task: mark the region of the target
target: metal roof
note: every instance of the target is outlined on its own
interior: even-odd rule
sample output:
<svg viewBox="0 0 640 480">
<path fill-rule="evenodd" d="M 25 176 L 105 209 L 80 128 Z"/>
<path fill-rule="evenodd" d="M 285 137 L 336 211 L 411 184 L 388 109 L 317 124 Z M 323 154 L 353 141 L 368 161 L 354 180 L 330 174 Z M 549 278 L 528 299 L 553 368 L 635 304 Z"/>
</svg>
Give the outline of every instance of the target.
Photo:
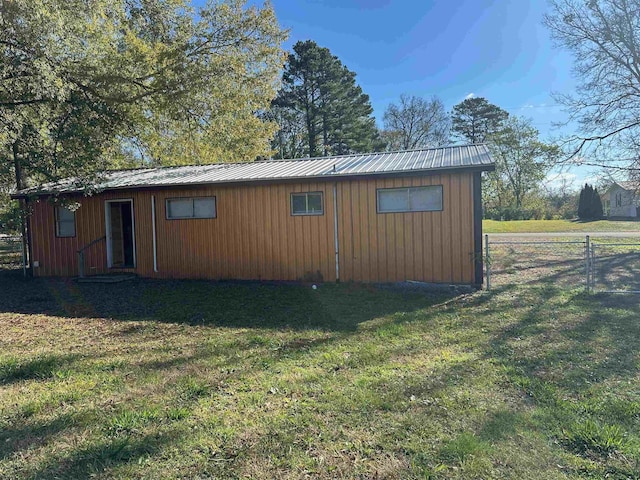
<svg viewBox="0 0 640 480">
<path fill-rule="evenodd" d="M 405 151 L 347 155 L 289 160 L 273 160 L 242 163 L 223 163 L 206 165 L 146 168 L 108 171 L 94 186 L 98 190 L 126 189 L 140 187 L 154 187 L 253 182 L 255 181 L 304 180 L 376 175 L 386 175 L 421 172 L 427 173 L 445 170 L 493 170 L 494 162 L 486 145 L 467 145 Z M 59 181 L 22 190 L 14 196 L 18 197 L 35 194 L 68 193 L 82 191 L 77 178 L 68 178 Z"/>
</svg>

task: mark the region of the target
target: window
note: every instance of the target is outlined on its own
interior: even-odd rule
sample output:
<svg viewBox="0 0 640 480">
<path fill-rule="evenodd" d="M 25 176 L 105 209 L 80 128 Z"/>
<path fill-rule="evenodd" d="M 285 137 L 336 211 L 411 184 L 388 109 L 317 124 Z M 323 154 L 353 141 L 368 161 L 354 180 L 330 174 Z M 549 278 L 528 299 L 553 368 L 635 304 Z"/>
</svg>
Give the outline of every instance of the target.
<svg viewBox="0 0 640 480">
<path fill-rule="evenodd" d="M 68 208 L 60 206 L 56 206 L 55 209 L 55 215 L 56 237 L 75 237 L 75 212 L 68 209 Z"/>
<path fill-rule="evenodd" d="M 615 199 L 616 207 L 621 207 L 622 205 L 622 193 L 617 193 Z"/>
<path fill-rule="evenodd" d="M 377 189 L 377 209 L 378 213 L 410 212 L 427 211 L 441 211 L 443 208 L 443 188 L 441 184 L 436 186 L 413 187 L 382 189 Z"/>
<path fill-rule="evenodd" d="M 291 215 L 323 215 L 323 192 L 307 192 L 303 193 L 291 193 Z"/>
<path fill-rule="evenodd" d="M 201 197 L 199 198 L 175 198 L 166 200 L 166 215 L 167 219 L 179 219 L 202 218 L 216 218 L 216 197 Z"/>
</svg>

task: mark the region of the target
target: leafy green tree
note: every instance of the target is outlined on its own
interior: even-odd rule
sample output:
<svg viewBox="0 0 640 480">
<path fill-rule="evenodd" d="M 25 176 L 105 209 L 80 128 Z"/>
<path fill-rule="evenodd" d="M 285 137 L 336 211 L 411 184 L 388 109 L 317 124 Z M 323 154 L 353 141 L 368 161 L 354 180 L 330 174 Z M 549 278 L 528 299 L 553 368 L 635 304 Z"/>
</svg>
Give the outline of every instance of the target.
<svg viewBox="0 0 640 480">
<path fill-rule="evenodd" d="M 615 162 L 616 168 L 626 168 L 633 172 L 640 172 L 640 34 L 640 0 L 552 0 L 550 12 L 544 17 L 544 21 L 558 45 L 574 55 L 574 70 L 578 83 L 575 94 L 559 95 L 556 99 L 567 108 L 571 121 L 578 125 L 579 132 L 565 138 L 567 158 L 584 164 L 587 156 L 594 165 L 608 166 Z"/>
<path fill-rule="evenodd" d="M 450 123 L 449 116 L 445 109 L 443 102 L 435 96 L 428 100 L 415 96 L 408 96 L 404 94 L 400 96 L 399 104 L 391 103 L 387 108 L 383 116 L 384 126 L 383 136 L 387 142 L 387 150 L 405 150 L 423 147 L 431 147 L 444 145 L 448 142 Z"/>
<path fill-rule="evenodd" d="M 537 188 L 539 183 L 545 176 L 550 166 L 558 155 L 558 150 L 556 146 L 544 143 L 539 140 L 539 133 L 527 119 L 512 117 L 505 123 L 503 128 L 491 136 L 489 144 L 496 162 L 496 170 L 487 176 L 489 187 L 486 192 L 493 193 L 498 196 L 498 207 L 504 207 L 507 199 L 509 206 L 517 210 L 521 209 L 526 195 Z"/>
<path fill-rule="evenodd" d="M 454 136 L 464 141 L 472 144 L 485 143 L 495 134 L 502 129 L 505 122 L 509 116 L 508 112 L 497 106 L 488 102 L 484 97 L 473 97 L 466 99 L 453 107 L 452 116 L 452 125 L 451 129 Z"/>
<path fill-rule="evenodd" d="M 2 2 L 0 16 L 0 181 L 22 188 L 30 181 L 54 180 L 69 175 L 88 181 L 110 166 L 185 163 L 205 163 L 252 158 L 270 151 L 269 141 L 275 129 L 273 125 L 258 118 L 255 113 L 266 108 L 275 95 L 282 58 L 281 43 L 284 37 L 270 6 L 246 8 L 241 0 L 223 0 L 195 9 L 185 0 L 14 0 Z"/>
<path fill-rule="evenodd" d="M 326 48 L 320 47 L 312 40 L 296 42 L 286 63 L 283 75 L 283 86 L 272 106 L 274 110 L 271 115 L 284 121 L 272 144 L 278 156 L 297 156 L 302 148 L 305 155 L 312 156 L 342 154 L 375 150 L 382 146 L 372 113 L 372 109 L 369 98 L 356 83 L 355 78 L 356 74 L 343 65 L 341 61 Z M 305 134 L 302 145 L 300 135 L 301 131 Z"/>
</svg>

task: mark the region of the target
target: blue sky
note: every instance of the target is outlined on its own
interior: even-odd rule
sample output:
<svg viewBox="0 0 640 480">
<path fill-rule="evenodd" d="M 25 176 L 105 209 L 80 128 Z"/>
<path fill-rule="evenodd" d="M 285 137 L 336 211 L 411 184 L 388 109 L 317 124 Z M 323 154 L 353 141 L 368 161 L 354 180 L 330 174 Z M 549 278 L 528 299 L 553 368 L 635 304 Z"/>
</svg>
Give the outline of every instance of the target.
<svg viewBox="0 0 640 480">
<path fill-rule="evenodd" d="M 542 15 L 549 8 L 545 0 L 278 0 L 272 0 L 280 25 L 289 30 L 288 49 L 297 41 L 310 39 L 327 48 L 357 75 L 357 81 L 370 98 L 378 124 L 382 127 L 382 117 L 387 106 L 403 93 L 425 97 L 436 95 L 442 99 L 448 109 L 470 95 L 482 96 L 513 114 L 530 118 L 544 139 L 550 140 L 560 132 L 551 124 L 567 119 L 551 93 L 571 93 L 576 86 L 571 74 L 572 57 L 554 46 L 546 29 L 542 24 Z M 594 173 L 582 166 L 570 172 L 582 181 Z"/>
<path fill-rule="evenodd" d="M 370 1 L 346 0 L 305 1 L 275 0 L 274 4 L 280 23 L 291 31 L 288 47 L 297 41 L 310 38 L 327 47 L 358 75 L 358 81 L 371 98 L 377 117 L 381 118 L 385 108 L 403 93 L 425 96 L 439 95 L 450 108 L 471 93 L 482 96 L 514 113 L 540 114 L 527 106 L 542 105 L 547 110 L 538 120 L 548 122 L 545 115 L 560 109 L 552 107 L 551 91 L 573 86 L 569 72 L 570 58 L 553 48 L 545 28 L 540 24 L 546 3 L 508 0 L 479 0 L 410 2 L 376 0 Z"/>
</svg>

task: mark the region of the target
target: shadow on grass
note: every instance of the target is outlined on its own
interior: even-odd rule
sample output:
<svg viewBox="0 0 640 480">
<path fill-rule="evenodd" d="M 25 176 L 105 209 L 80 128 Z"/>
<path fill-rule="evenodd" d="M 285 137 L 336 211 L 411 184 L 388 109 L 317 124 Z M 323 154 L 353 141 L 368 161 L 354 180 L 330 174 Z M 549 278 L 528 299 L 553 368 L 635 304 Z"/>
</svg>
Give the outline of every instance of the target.
<svg viewBox="0 0 640 480">
<path fill-rule="evenodd" d="M 7 359 L 0 363 L 0 385 L 24 380 L 37 379 L 41 380 L 53 377 L 58 372 L 67 367 L 71 366 L 80 356 L 76 354 L 69 354 L 65 355 L 55 354 L 50 354 L 31 359 L 25 362 L 20 362 L 11 358 Z"/>
<path fill-rule="evenodd" d="M 574 442 L 583 442 L 590 447 L 582 455 L 596 462 L 598 475 L 604 472 L 624 472 L 628 475 L 634 470 L 627 459 L 633 457 L 634 445 L 640 440 L 637 429 L 638 397 L 625 386 L 634 384 L 637 377 L 637 359 L 640 354 L 640 328 L 637 311 L 637 297 L 590 296 L 580 291 L 559 287 L 557 281 L 568 271 L 559 271 L 546 277 L 517 285 L 504 285 L 494 290 L 492 294 L 476 300 L 488 309 L 480 315 L 492 318 L 504 315 L 518 320 L 495 330 L 484 357 L 503 366 L 507 380 L 522 393 L 536 410 L 535 422 L 551 438 L 568 451 L 575 454 Z M 610 439 L 607 430 L 620 428 L 621 448 L 606 457 L 596 454 Z M 597 426 L 596 433 L 588 432 L 581 437 L 580 429 L 572 440 L 568 432 L 587 421 Z M 502 424 L 507 426 L 511 421 L 488 419 L 480 433 L 490 432 Z"/>
<path fill-rule="evenodd" d="M 70 455 L 52 459 L 49 463 L 30 474 L 32 478 L 89 478 L 95 475 L 115 468 L 120 465 L 136 460 L 157 454 L 163 447 L 179 440 L 180 436 L 175 432 L 169 433 L 160 433 L 141 436 L 128 436 L 109 438 L 90 446 L 73 451 Z"/>
<path fill-rule="evenodd" d="M 597 245 L 594 265 L 596 286 L 596 290 L 600 289 L 623 290 L 631 290 L 640 291 L 640 245 L 636 251 L 616 252 L 615 244 L 611 246 L 603 245 Z"/>
<path fill-rule="evenodd" d="M 81 417 L 77 414 L 68 413 L 61 415 L 50 421 L 27 424 L 15 422 L 9 426 L 4 426 L 0 432 L 0 459 L 5 459 L 11 456 L 15 452 L 25 451 L 39 447 L 45 444 L 62 432 L 66 431 L 79 423 Z"/>
<path fill-rule="evenodd" d="M 302 330 L 315 329 L 330 331 L 355 331 L 360 323 L 396 312 L 409 312 L 429 307 L 441 301 L 455 297 L 454 293 L 434 293 L 382 288 L 356 284 L 322 284 L 316 291 L 302 284 L 281 284 L 261 282 L 247 282 L 182 280 L 178 281 L 137 279 L 130 282 L 115 284 L 78 284 L 68 279 L 21 279 L 13 272 L 0 272 L 0 277 L 7 279 L 7 288 L 0 289 L 0 312 L 55 315 L 70 317 L 90 317 L 120 320 L 150 320 L 191 325 L 207 325 L 211 326 Z M 127 331 L 134 335 L 140 327 L 136 326 Z"/>
</svg>

